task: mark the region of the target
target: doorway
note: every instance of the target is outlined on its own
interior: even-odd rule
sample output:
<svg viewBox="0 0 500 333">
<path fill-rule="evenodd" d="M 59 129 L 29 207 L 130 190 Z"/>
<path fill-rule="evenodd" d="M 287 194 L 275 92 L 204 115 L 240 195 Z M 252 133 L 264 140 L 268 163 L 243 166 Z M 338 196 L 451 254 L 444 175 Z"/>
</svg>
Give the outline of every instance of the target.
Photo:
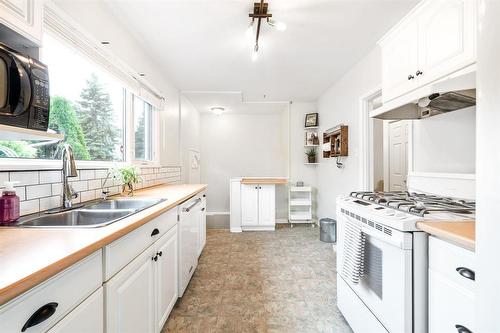
<svg viewBox="0 0 500 333">
<path fill-rule="evenodd" d="M 360 120 L 361 124 L 361 183 L 364 190 L 371 191 L 405 191 L 410 162 L 411 146 L 411 120 L 403 120 L 395 121 L 370 118 L 370 112 L 382 106 L 382 93 L 379 88 L 362 99 L 362 104 Z"/>
</svg>

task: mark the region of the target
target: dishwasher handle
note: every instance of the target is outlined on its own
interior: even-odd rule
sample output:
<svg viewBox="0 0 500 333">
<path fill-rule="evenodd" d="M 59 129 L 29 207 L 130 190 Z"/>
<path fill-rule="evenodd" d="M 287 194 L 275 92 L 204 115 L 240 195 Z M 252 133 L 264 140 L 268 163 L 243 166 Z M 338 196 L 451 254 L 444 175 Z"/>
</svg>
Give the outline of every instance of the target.
<svg viewBox="0 0 500 333">
<path fill-rule="evenodd" d="M 194 200 L 196 201 L 188 207 L 182 209 L 184 213 L 185 212 L 189 212 L 191 210 L 198 204 L 202 201 L 199 197 L 198 199 Z"/>
</svg>

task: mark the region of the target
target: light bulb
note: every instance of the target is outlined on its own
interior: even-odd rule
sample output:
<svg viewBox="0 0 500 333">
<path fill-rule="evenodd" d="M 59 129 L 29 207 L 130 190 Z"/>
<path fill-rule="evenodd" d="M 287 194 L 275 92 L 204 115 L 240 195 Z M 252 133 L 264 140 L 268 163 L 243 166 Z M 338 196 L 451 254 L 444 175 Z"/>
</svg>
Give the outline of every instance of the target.
<svg viewBox="0 0 500 333">
<path fill-rule="evenodd" d="M 269 20 L 268 23 L 271 26 L 275 28 L 279 31 L 285 31 L 287 29 L 287 25 L 283 22 L 273 20 Z"/>
<path fill-rule="evenodd" d="M 257 61 L 258 57 L 258 44 L 255 44 L 254 50 L 253 50 L 252 54 L 251 59 L 253 62 Z"/>
</svg>

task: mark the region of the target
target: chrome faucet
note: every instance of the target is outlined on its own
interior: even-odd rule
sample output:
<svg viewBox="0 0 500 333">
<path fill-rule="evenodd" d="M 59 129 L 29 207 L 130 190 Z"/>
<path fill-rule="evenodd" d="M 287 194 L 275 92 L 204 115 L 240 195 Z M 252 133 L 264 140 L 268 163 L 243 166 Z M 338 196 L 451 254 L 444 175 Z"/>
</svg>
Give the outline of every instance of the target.
<svg viewBox="0 0 500 333">
<path fill-rule="evenodd" d="M 102 198 L 103 200 L 107 200 L 107 198 L 110 193 L 109 189 L 107 190 L 105 190 L 105 186 L 111 174 L 111 172 L 112 171 L 108 170 L 105 180 L 102 183 L 101 188 Z"/>
<path fill-rule="evenodd" d="M 63 199 L 61 208 L 66 209 L 72 208 L 72 202 L 71 200 L 78 197 L 78 193 L 75 192 L 71 184 L 69 184 L 68 179 L 70 177 L 77 177 L 78 175 L 76 165 L 72 148 L 69 144 L 64 144 L 62 152 L 62 160 L 63 168 L 62 166 L 63 180 Z"/>
</svg>

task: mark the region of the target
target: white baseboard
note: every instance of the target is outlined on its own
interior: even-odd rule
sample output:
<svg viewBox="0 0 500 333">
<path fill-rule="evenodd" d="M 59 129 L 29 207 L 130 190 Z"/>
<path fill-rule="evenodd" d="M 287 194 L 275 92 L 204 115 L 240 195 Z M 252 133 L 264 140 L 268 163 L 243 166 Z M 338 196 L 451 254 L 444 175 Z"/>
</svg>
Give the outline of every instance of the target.
<svg viewBox="0 0 500 333">
<path fill-rule="evenodd" d="M 230 232 L 233 233 L 241 233 L 243 231 L 242 228 L 230 228 Z"/>
</svg>

